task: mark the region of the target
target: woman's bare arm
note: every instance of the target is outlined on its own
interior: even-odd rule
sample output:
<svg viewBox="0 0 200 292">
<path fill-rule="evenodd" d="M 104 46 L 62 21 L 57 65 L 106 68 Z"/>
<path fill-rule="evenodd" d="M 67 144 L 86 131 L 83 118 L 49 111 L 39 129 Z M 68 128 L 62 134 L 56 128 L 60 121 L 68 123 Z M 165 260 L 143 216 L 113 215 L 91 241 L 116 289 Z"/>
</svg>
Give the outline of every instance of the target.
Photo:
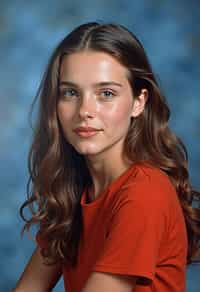
<svg viewBox="0 0 200 292">
<path fill-rule="evenodd" d="M 43 259 L 40 253 L 40 249 L 38 246 L 33 253 L 27 265 L 16 286 L 13 290 L 13 292 L 49 292 L 55 285 L 59 279 L 61 275 L 61 265 L 59 264 L 48 266 L 44 264 Z"/>
</svg>

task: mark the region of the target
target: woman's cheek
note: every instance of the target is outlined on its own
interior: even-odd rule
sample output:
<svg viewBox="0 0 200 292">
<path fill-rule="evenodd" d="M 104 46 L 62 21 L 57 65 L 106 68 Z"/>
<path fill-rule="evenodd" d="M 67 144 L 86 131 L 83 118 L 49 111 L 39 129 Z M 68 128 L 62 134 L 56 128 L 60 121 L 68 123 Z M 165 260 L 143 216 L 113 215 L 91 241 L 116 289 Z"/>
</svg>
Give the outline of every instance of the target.
<svg viewBox="0 0 200 292">
<path fill-rule="evenodd" d="M 71 107 L 67 107 L 63 105 L 59 105 L 61 106 L 58 106 L 58 119 L 60 120 L 61 124 L 66 124 L 68 122 L 69 124 L 70 120 L 71 122 L 74 116 L 74 109 Z"/>
<path fill-rule="evenodd" d="M 120 126 L 123 123 L 127 123 L 129 114 L 130 114 L 128 110 L 126 109 L 124 109 L 124 107 L 120 105 L 114 107 L 110 110 L 109 111 L 105 109 L 101 116 L 103 116 L 105 121 L 110 124 L 111 123 L 116 127 Z"/>
</svg>

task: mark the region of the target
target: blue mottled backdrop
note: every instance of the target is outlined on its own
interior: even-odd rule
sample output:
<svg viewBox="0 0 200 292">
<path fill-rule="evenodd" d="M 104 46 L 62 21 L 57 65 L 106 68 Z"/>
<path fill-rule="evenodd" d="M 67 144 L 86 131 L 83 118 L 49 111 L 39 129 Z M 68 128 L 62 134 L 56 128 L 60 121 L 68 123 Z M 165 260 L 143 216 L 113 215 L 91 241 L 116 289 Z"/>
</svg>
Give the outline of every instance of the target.
<svg viewBox="0 0 200 292">
<path fill-rule="evenodd" d="M 200 78 L 200 1 L 196 0 L 145 0 L 136 1 L 124 0 L 101 0 L 97 1 L 87 0 L 83 1 L 73 0 L 15 1 L 0 0 L 0 180 L 1 186 L 0 209 L 0 269 L 1 273 L 0 280 L 0 292 L 9 292 L 14 286 L 35 246 L 34 241 L 29 240 L 27 236 L 20 238 L 20 231 L 23 225 L 18 213 L 19 206 L 24 201 L 26 193 L 26 184 L 28 176 L 27 167 L 27 155 L 31 139 L 31 131 L 28 121 L 28 114 L 31 103 L 38 87 L 42 74 L 52 50 L 61 39 L 76 26 L 84 22 L 98 20 L 115 21 L 125 25 L 141 39 L 147 51 L 154 69 L 159 78 L 171 108 L 171 116 L 170 123 L 174 130 L 183 140 L 188 150 L 190 162 L 189 166 L 193 185 L 199 189 L 200 185 L 199 175 L 200 169 Z M 200 264 L 187 268 L 187 292 L 200 292 Z M 63 291 L 62 279 L 54 290 Z"/>
</svg>

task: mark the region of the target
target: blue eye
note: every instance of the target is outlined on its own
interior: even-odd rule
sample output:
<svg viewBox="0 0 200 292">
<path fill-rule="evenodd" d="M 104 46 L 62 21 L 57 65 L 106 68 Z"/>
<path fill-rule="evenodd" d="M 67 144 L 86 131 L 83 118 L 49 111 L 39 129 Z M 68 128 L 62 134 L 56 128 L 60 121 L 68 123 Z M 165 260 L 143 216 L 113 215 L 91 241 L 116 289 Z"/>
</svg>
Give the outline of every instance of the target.
<svg viewBox="0 0 200 292">
<path fill-rule="evenodd" d="M 64 98 L 70 99 L 76 96 L 78 96 L 78 92 L 76 90 L 72 89 L 62 89 L 60 92 L 60 96 Z"/>
<path fill-rule="evenodd" d="M 67 90 L 63 90 L 63 95 L 68 96 L 73 96 L 77 94 L 77 92 L 75 90 L 71 89 L 65 89 Z"/>
<path fill-rule="evenodd" d="M 111 91 L 109 90 L 105 90 L 101 92 L 103 95 L 103 97 L 113 97 L 114 95 L 115 94 Z"/>
</svg>

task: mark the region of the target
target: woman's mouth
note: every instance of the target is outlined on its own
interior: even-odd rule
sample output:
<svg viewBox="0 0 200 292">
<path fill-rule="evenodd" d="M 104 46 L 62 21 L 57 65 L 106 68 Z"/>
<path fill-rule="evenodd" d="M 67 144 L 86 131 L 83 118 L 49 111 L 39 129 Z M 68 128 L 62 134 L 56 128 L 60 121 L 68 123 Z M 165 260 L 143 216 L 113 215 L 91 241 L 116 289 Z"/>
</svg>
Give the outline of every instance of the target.
<svg viewBox="0 0 200 292">
<path fill-rule="evenodd" d="M 88 138 L 93 136 L 97 134 L 100 130 L 86 130 L 88 131 L 84 130 L 85 131 L 81 130 L 75 130 L 75 133 L 80 137 L 84 138 Z"/>
<path fill-rule="evenodd" d="M 100 131 L 102 130 L 100 129 L 88 126 L 80 126 L 76 128 L 75 127 L 74 131 L 78 136 L 83 138 L 87 138 L 91 137 L 95 135 Z"/>
</svg>

